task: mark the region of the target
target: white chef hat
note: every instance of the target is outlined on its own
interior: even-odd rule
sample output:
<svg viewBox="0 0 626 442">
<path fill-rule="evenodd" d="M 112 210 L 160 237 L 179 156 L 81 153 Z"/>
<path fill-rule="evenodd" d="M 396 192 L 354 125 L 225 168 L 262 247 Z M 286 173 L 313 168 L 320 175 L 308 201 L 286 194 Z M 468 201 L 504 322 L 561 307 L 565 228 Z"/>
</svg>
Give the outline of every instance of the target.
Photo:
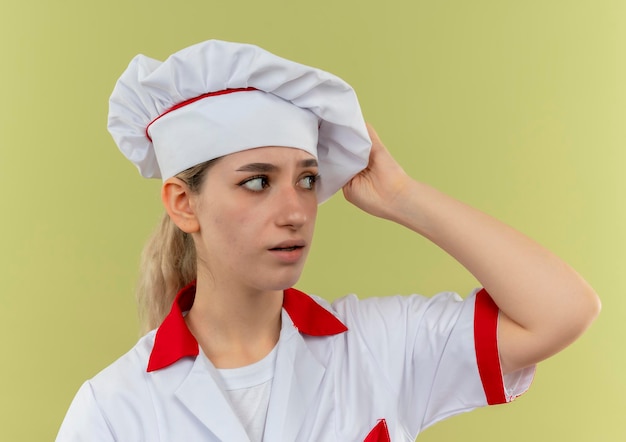
<svg viewBox="0 0 626 442">
<path fill-rule="evenodd" d="M 318 200 L 322 202 L 330 197 L 356 174 L 367 166 L 371 144 L 355 92 L 346 82 L 329 73 L 281 58 L 253 45 L 211 40 L 181 50 L 162 62 L 140 55 L 135 57 L 118 81 L 110 98 L 108 128 L 123 154 L 136 165 L 143 177 L 167 179 L 197 164 L 235 152 L 265 146 L 283 146 L 303 149 L 317 158 L 321 177 L 318 188 Z"/>
</svg>

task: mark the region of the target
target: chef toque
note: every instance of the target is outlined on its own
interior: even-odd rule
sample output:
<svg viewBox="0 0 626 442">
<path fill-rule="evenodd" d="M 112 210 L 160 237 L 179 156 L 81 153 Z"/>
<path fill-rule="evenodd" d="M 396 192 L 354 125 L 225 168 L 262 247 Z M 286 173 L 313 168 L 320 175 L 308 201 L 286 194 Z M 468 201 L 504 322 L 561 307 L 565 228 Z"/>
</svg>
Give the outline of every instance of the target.
<svg viewBox="0 0 626 442">
<path fill-rule="evenodd" d="M 108 128 L 122 153 L 135 164 L 143 177 L 167 179 L 193 166 L 228 154 L 263 146 L 279 146 L 300 148 L 313 155 L 318 161 L 321 180 L 316 184 L 319 202 L 324 202 L 359 172 L 367 166 L 371 144 L 355 92 L 347 83 L 330 73 L 281 58 L 253 45 L 210 40 L 184 49 L 172 55 L 163 62 L 141 55 L 135 57 L 117 82 L 110 99 Z"/>
</svg>

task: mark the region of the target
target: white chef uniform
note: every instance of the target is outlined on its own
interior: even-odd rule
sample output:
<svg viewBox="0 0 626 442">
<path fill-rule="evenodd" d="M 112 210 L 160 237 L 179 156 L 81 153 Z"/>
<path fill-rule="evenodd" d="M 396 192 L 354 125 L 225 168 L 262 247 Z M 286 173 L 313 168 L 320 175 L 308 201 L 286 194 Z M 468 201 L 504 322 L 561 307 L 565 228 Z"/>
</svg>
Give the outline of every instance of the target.
<svg viewBox="0 0 626 442">
<path fill-rule="evenodd" d="M 528 389 L 534 373 L 534 366 L 503 377 L 501 373 L 497 345 L 497 307 L 483 289 L 463 300 L 454 293 L 442 293 L 430 298 L 415 295 L 406 297 L 398 296 L 359 300 L 353 295 L 338 300 L 331 304 L 290 288 L 284 292 L 282 323 L 264 437 L 267 442 L 378 441 L 413 441 L 421 430 L 444 418 L 485 405 L 503 403 L 513 399 Z M 249 438 L 226 398 L 216 369 L 202 353 L 184 321 L 182 313 L 192 306 L 196 286 L 191 284 L 179 293 L 170 313 L 159 328 L 140 339 L 133 349 L 80 388 L 67 414 L 57 438 L 58 442 L 83 441 L 205 441 L 246 442 Z"/>
<path fill-rule="evenodd" d="M 421 430 L 446 417 L 484 405 L 506 402 L 527 390 L 535 368 L 524 369 L 505 378 L 501 374 L 497 344 L 497 308 L 484 290 L 472 294 L 464 301 L 449 292 L 430 298 L 418 296 L 377 298 L 359 301 L 354 295 L 329 303 L 289 288 L 284 293 L 282 320 L 263 438 L 267 442 L 349 442 L 412 441 Z M 354 90 L 347 83 L 332 74 L 278 57 L 256 46 L 211 40 L 181 50 L 162 62 L 141 55 L 134 58 L 118 81 L 111 97 L 108 127 L 122 153 L 135 164 L 143 176 L 166 179 L 190 167 L 221 156 L 261 146 L 283 146 L 301 148 L 317 158 L 322 179 L 316 186 L 318 202 L 326 200 L 368 164 L 371 143 Z M 80 388 L 59 431 L 57 441 L 187 442 L 202 441 L 249 442 L 248 435 L 232 408 L 218 371 L 200 350 L 182 315 L 193 303 L 195 285 L 190 285 L 180 292 L 162 326 L 140 339 L 133 349 Z"/>
</svg>

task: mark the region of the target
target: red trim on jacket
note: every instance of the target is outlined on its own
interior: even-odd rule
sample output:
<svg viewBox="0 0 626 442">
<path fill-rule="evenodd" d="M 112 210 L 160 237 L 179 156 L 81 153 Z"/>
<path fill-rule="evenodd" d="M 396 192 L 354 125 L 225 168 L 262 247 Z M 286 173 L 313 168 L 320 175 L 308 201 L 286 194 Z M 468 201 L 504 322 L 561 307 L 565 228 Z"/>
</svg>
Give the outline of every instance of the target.
<svg viewBox="0 0 626 442">
<path fill-rule="evenodd" d="M 364 440 L 364 442 L 391 442 L 387 424 L 385 419 L 380 419 L 377 424 L 368 434 Z"/>
<path fill-rule="evenodd" d="M 185 357 L 194 357 L 198 355 L 199 351 L 198 343 L 188 328 L 184 319 L 183 312 L 190 310 L 195 299 L 196 283 L 194 281 L 179 291 L 169 313 L 157 330 L 153 347 L 147 367 L 148 373 L 168 366 Z M 291 288 L 284 291 L 283 306 L 300 333 L 315 336 L 325 336 L 337 334 L 347 331 L 347 327 L 331 313 L 306 294 L 295 289 Z"/>
<path fill-rule="evenodd" d="M 284 290 L 283 307 L 288 313 L 296 328 L 302 333 L 313 336 L 324 336 L 337 334 L 347 331 L 347 327 L 331 313 L 319 305 L 314 299 L 302 292 L 292 288 Z"/>
<path fill-rule="evenodd" d="M 503 379 L 499 355 L 497 335 L 497 327 L 499 310 L 497 306 L 484 288 L 477 293 L 475 301 L 474 332 L 474 338 L 478 369 L 486 396 L 489 405 L 499 404 L 507 402 L 506 396 L 503 383 Z"/>
</svg>

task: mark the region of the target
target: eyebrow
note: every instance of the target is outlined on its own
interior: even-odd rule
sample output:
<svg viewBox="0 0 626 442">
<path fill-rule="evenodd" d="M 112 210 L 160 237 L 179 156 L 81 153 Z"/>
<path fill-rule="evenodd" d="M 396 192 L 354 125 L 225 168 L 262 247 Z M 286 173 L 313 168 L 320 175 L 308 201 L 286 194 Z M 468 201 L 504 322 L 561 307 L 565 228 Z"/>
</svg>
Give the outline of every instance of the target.
<svg viewBox="0 0 626 442">
<path fill-rule="evenodd" d="M 247 172 L 266 173 L 273 172 L 279 169 L 276 165 L 269 163 L 251 163 L 240 167 L 236 171 L 243 172 Z M 318 167 L 318 163 L 316 159 L 310 158 L 311 159 L 306 159 L 299 162 L 297 166 L 304 168 L 314 167 Z"/>
</svg>

